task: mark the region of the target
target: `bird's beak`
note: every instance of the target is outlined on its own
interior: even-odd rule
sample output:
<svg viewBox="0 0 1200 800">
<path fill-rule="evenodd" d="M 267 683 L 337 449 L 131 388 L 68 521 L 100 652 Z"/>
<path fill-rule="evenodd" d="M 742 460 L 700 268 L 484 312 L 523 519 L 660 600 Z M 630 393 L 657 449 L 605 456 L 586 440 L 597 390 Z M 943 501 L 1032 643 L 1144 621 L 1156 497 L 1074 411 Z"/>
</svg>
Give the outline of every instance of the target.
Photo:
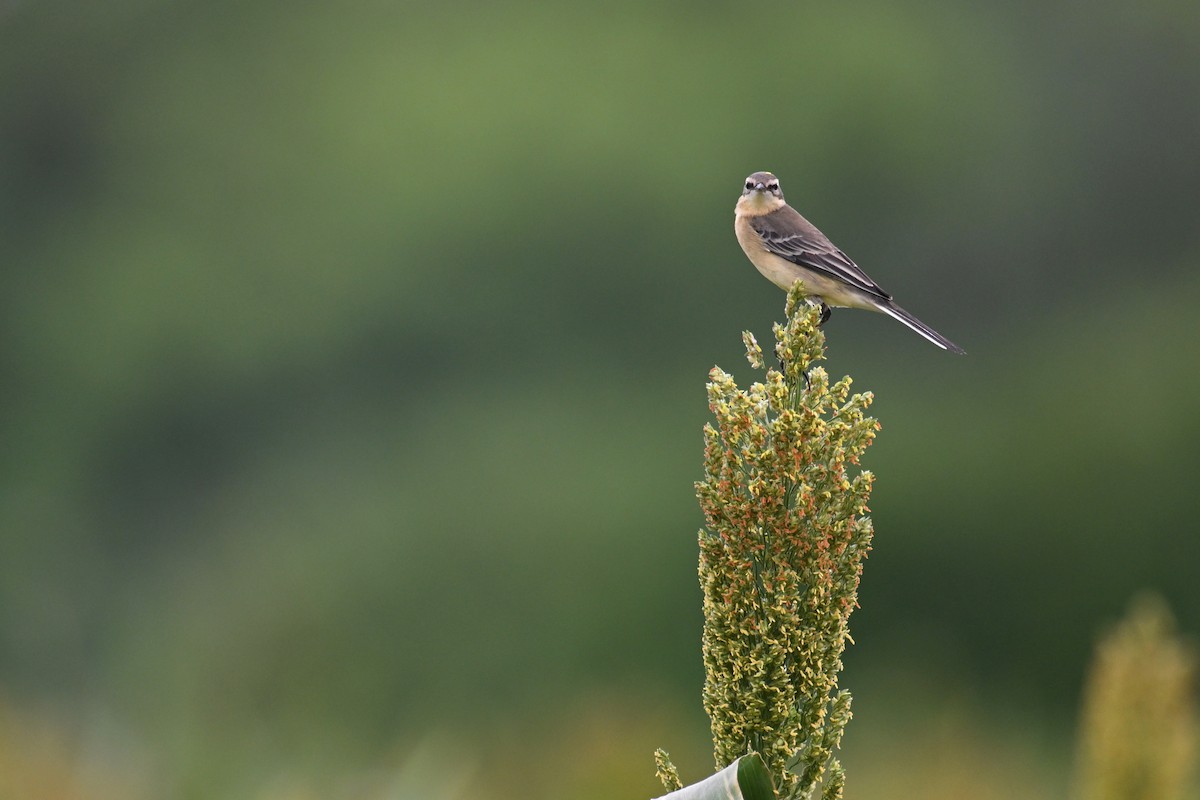
<svg viewBox="0 0 1200 800">
<path fill-rule="evenodd" d="M 765 188 L 765 184 L 761 182 L 757 182 L 755 185 L 755 190 L 760 192 L 764 190 Z"/>
</svg>

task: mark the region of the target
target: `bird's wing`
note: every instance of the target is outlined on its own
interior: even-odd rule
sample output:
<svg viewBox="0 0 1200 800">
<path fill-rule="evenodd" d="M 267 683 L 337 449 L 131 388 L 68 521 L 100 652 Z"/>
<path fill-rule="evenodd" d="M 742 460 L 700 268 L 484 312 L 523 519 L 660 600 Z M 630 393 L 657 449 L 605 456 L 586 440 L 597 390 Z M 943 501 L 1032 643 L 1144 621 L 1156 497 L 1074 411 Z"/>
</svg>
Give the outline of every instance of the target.
<svg viewBox="0 0 1200 800">
<path fill-rule="evenodd" d="M 795 264 L 825 275 L 881 299 L 890 300 L 891 296 L 887 294 L 821 232 L 801 215 L 789 206 L 785 206 L 770 214 L 750 218 L 749 222 L 761 238 L 764 246 L 768 251 Z"/>
</svg>

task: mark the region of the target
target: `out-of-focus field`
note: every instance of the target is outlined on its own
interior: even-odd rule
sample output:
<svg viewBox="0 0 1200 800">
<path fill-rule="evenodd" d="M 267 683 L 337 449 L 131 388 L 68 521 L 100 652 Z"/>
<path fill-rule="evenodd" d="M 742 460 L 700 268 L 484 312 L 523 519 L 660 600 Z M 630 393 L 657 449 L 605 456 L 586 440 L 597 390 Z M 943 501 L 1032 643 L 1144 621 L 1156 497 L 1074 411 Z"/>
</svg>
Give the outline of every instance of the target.
<svg viewBox="0 0 1200 800">
<path fill-rule="evenodd" d="M 693 481 L 699 476 L 707 369 L 717 363 L 748 381 L 740 331 L 767 339 L 784 297 L 749 265 L 734 241 L 731 210 L 747 172 L 774 170 L 789 198 L 902 304 L 971 353 L 955 359 L 881 316 L 839 310 L 828 325 L 829 371 L 875 393 L 882 434 L 863 462 L 875 473 L 875 549 L 867 565 L 843 683 L 857 698 L 843 754 L 852 798 L 1061 798 L 1069 781 L 1079 689 L 1095 637 L 1142 587 L 1162 592 L 1187 632 L 1200 630 L 1195 488 L 1200 477 L 1200 269 L 1200 18 L 1188 3 L 986 4 L 855 2 L 755 9 L 726 4 L 365 3 L 342 7 L 121 0 L 96 6 L 0 1 L 0 797 L 645 798 L 659 793 L 651 751 L 665 746 L 689 780 L 712 769 L 702 709 Z"/>
</svg>

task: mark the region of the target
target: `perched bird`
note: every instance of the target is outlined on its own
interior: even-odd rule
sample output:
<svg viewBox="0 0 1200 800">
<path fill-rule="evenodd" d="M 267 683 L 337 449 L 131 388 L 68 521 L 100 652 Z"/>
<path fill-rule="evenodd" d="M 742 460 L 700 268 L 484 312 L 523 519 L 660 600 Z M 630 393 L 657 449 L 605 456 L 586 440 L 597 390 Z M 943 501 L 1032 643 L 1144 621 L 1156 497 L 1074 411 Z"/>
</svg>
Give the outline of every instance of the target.
<svg viewBox="0 0 1200 800">
<path fill-rule="evenodd" d="M 903 309 L 818 229 L 785 202 L 777 177 L 770 172 L 756 172 L 747 178 L 735 212 L 735 231 L 739 244 L 755 267 L 774 284 L 787 291 L 800 278 L 810 294 L 822 302 L 822 322 L 827 320 L 830 306 L 865 309 L 887 314 L 943 349 L 959 354 L 966 354 L 964 350 Z"/>
</svg>

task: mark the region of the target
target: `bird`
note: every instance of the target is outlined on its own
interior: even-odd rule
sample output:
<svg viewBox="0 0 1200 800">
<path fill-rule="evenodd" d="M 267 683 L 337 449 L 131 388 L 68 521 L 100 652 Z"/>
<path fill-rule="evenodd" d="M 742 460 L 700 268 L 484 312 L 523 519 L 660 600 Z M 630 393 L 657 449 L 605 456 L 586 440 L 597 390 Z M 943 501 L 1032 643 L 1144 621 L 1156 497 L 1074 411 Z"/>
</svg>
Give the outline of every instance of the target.
<svg viewBox="0 0 1200 800">
<path fill-rule="evenodd" d="M 966 354 L 964 350 L 902 308 L 817 228 L 785 201 L 778 178 L 770 172 L 755 172 L 746 178 L 742 192 L 735 209 L 735 233 L 741 248 L 760 273 L 777 286 L 787 291 L 800 279 L 811 296 L 822 303 L 821 324 L 829 318 L 829 307 L 844 307 L 870 310 L 888 315 L 944 350 L 958 354 Z"/>
</svg>

